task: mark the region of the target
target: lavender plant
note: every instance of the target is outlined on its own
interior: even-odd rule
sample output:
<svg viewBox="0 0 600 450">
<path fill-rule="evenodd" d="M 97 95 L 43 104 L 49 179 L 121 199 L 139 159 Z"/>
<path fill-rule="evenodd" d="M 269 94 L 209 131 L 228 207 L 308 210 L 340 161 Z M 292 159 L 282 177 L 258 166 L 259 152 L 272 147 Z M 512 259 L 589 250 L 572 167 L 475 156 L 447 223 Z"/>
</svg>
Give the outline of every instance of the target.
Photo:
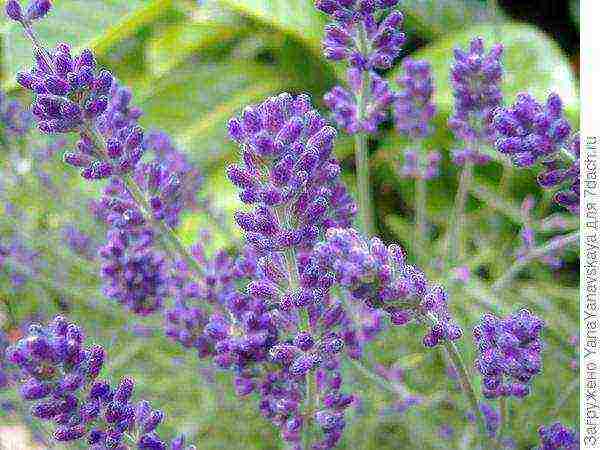
<svg viewBox="0 0 600 450">
<path fill-rule="evenodd" d="M 364 232 L 370 237 L 375 233 L 374 214 L 370 190 L 369 173 L 369 160 L 367 142 L 368 135 L 376 133 L 379 126 L 387 117 L 389 106 L 393 103 L 395 95 L 390 89 L 387 81 L 375 73 L 375 69 L 385 70 L 391 68 L 394 61 L 399 55 L 406 38 L 402 31 L 403 17 L 399 11 L 389 11 L 398 4 L 397 0 L 364 1 L 316 0 L 315 4 L 316 8 L 328 15 L 333 22 L 326 27 L 323 47 L 326 58 L 335 61 L 344 61 L 348 66 L 348 82 L 349 90 L 339 86 L 335 87 L 325 97 L 325 101 L 341 129 L 355 136 L 355 151 L 358 186 L 358 203 Z"/>
<path fill-rule="evenodd" d="M 98 345 L 84 346 L 85 337 L 82 329 L 58 315 L 48 326 L 32 325 L 27 335 L 6 350 L 6 360 L 20 369 L 19 388 L 22 399 L 33 403 L 31 407 L 31 414 L 38 419 L 56 423 L 53 436 L 56 441 L 65 442 L 85 440 L 91 449 L 119 448 L 124 449 L 133 444 L 142 449 L 167 449 L 167 444 L 154 432 L 165 416 L 160 410 L 154 410 L 148 402 L 143 400 L 136 404 L 131 401 L 135 381 L 125 376 L 114 388 L 108 382 L 98 378 L 105 363 L 106 355 L 104 348 Z M 179 445 L 179 438 L 172 446 Z"/>
<path fill-rule="evenodd" d="M 437 263 L 426 252 L 425 181 L 439 172 L 440 154 L 425 154 L 423 141 L 432 133 L 435 113 L 432 70 L 426 61 L 405 60 L 397 94 L 379 71 L 391 68 L 405 40 L 396 0 L 316 0 L 315 7 L 331 18 L 323 44 L 326 58 L 348 64 L 348 90 L 337 85 L 324 99 L 338 128 L 355 136 L 358 207 L 341 179 L 341 163 L 333 156 L 337 132 L 313 106 L 309 95 L 283 93 L 246 107 L 227 124 L 229 136 L 239 149 L 237 162 L 226 167 L 227 177 L 238 190 L 242 207 L 233 217 L 243 234 L 242 248 L 208 254 L 203 235 L 191 248 L 183 244 L 175 232 L 185 212 L 201 212 L 198 194 L 204 178 L 164 132 L 145 133 L 139 123 L 143 110 L 132 105 L 133 94 L 109 72 L 100 68 L 91 49 L 75 55 L 67 43 L 48 50 L 32 27 L 52 9 L 50 1 L 34 0 L 25 10 L 17 0 L 7 1 L 6 14 L 21 25 L 34 47 L 35 67 L 17 75 L 17 82 L 35 96 L 30 110 L 41 133 L 61 136 L 73 133 L 78 139 L 75 148 L 63 154 L 65 164 L 79 169 L 84 182 L 102 183 L 102 197 L 91 202 L 90 210 L 107 237 L 94 259 L 87 236 L 75 228 L 65 228 L 65 239 L 73 252 L 98 263 L 104 295 L 138 317 L 164 316 L 163 336 L 230 375 L 237 396 L 253 398 L 259 412 L 279 430 L 281 437 L 293 450 L 326 449 L 338 447 L 347 428 L 349 408 L 359 404 L 360 392 L 343 370 L 348 362 L 374 380 L 379 376 L 360 363 L 370 342 L 383 342 L 386 324 L 408 328 L 413 338 L 417 328 L 423 349 L 443 348 L 449 372 L 459 381 L 468 405 L 460 416 L 477 423 L 476 448 L 500 447 L 508 420 L 506 397 L 526 397 L 534 376 L 541 374 L 543 320 L 525 310 L 504 319 L 486 314 L 473 332 L 479 357 L 473 363 L 483 378 L 482 396 L 500 401 L 499 411 L 479 398 L 458 344 L 464 333 L 452 311 L 459 307 L 435 278 L 445 282 L 453 276 L 429 272 Z M 34 402 L 32 416 L 54 424 L 53 439 L 61 442 L 85 440 L 91 448 L 167 448 L 155 431 L 165 416 L 146 402 L 132 403 L 133 379 L 124 377 L 116 387 L 99 379 L 106 354 L 100 346 L 85 347 L 83 330 L 59 316 L 47 327 L 36 326 L 7 353 L 7 360 L 18 367 L 22 400 Z M 547 170 L 538 178 L 543 187 L 569 184 L 555 199 L 573 212 L 578 189 L 578 140 L 563 117 L 560 101 L 552 95 L 545 108 L 524 94 L 513 107 L 502 110 L 500 45 L 486 54 L 482 39 L 475 38 L 468 53 L 457 49 L 451 76 L 457 105 L 448 125 L 465 146 L 454 154 L 453 163 L 463 167 L 448 241 L 459 243 L 473 166 L 490 160 L 482 148 L 496 141 L 498 150 L 528 164 L 541 160 Z M 412 265 L 402 247 L 376 238 L 369 186 L 367 137 L 376 134 L 392 109 L 397 131 L 415 142 L 416 151 L 405 155 L 405 175 L 415 178 L 419 258 L 426 260 L 422 269 Z M 540 429 L 541 449 L 575 446 L 578 437 L 560 425 Z M 1 116 L 8 135 L 25 132 L 27 114 L 14 106 Z M 397 411 L 429 403 L 406 389 Z M 444 267 L 451 269 L 464 250 L 451 246 Z M 458 277 L 464 286 L 470 283 L 470 268 L 463 266 Z M 352 228 L 356 213 L 361 213 L 362 233 Z M 575 234 L 560 241 L 561 248 L 578 239 Z M 171 442 L 171 449 L 184 448 L 182 437 Z M 526 247 L 532 241 L 528 227 L 523 230 Z"/>
</svg>

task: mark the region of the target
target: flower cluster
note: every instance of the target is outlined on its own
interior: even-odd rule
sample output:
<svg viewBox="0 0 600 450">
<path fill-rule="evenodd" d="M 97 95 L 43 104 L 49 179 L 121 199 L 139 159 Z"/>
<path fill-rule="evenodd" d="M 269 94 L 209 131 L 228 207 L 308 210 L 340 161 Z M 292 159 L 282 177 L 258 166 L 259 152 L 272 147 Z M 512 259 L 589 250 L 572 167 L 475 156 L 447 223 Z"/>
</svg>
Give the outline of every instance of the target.
<svg viewBox="0 0 600 450">
<path fill-rule="evenodd" d="M 431 122 L 437 109 L 433 101 L 434 84 L 430 64 L 426 61 L 405 58 L 402 65 L 403 73 L 397 80 L 401 90 L 396 94 L 394 104 L 394 115 L 396 128 L 399 133 L 415 140 L 423 139 L 431 134 L 433 128 Z M 429 152 L 424 161 L 421 155 L 422 149 L 409 149 L 404 154 L 404 163 L 400 170 L 401 176 L 405 178 L 422 179 L 428 180 L 438 176 L 441 157 L 440 153 L 436 151 Z"/>
<path fill-rule="evenodd" d="M 540 437 L 540 450 L 579 450 L 579 436 L 577 432 L 563 425 L 559 422 L 556 422 L 550 426 L 539 426 L 538 433 Z"/>
<path fill-rule="evenodd" d="M 130 235 L 120 230 L 114 229 L 109 231 L 107 244 L 101 248 L 99 253 L 102 261 L 101 275 L 104 282 L 104 292 L 108 297 L 117 301 L 135 314 L 144 315 L 151 314 L 161 308 L 165 299 L 168 295 L 168 284 L 164 257 L 150 247 L 151 237 L 134 239 Z"/>
<path fill-rule="evenodd" d="M 64 153 L 64 161 L 71 165 L 82 168 L 82 176 L 87 179 L 102 179 L 131 172 L 143 154 L 142 144 L 143 130 L 133 122 L 140 116 L 137 110 L 127 108 L 132 94 L 117 84 L 111 73 L 105 70 L 98 70 L 95 57 L 91 50 L 85 49 L 78 56 L 74 56 L 69 45 L 64 43 L 58 44 L 52 52 L 39 46 L 36 41 L 35 67 L 28 72 L 20 72 L 17 76 L 17 83 L 36 94 L 36 98 L 31 110 L 42 133 L 62 133 L 79 132 L 81 138 L 77 144 L 76 151 Z M 38 11 L 21 17 L 19 2 L 13 0 L 7 4 L 7 11 L 10 17 L 21 22 L 31 37 L 30 21 L 44 16 L 49 10 L 50 2 L 38 0 L 31 3 L 30 11 Z"/>
<path fill-rule="evenodd" d="M 427 61 L 407 58 L 402 61 L 403 74 L 397 80 L 400 90 L 397 94 L 394 104 L 396 130 L 402 134 L 414 139 L 422 138 L 430 135 L 432 131 L 431 121 L 435 114 L 437 108 L 433 102 L 434 83 L 430 65 Z"/>
<path fill-rule="evenodd" d="M 579 160 L 579 135 L 571 136 L 571 126 L 564 116 L 562 101 L 557 94 L 550 94 L 545 105 L 540 104 L 530 94 L 519 94 L 511 107 L 498 109 L 494 116 L 493 125 L 499 136 L 496 145 L 498 151 L 511 157 L 514 164 L 519 167 L 530 166 L 539 161 L 544 165 L 544 171 L 538 175 L 538 183 L 545 189 L 568 185 L 567 189 L 559 191 L 555 196 L 555 202 L 577 214 L 579 209 L 579 179 L 580 175 Z"/>
<path fill-rule="evenodd" d="M 229 132 L 232 139 L 241 146 L 243 164 L 232 165 L 227 168 L 228 178 L 241 190 L 240 197 L 245 204 L 255 205 L 254 212 L 236 212 L 235 220 L 246 234 L 247 240 L 262 251 L 274 251 L 297 246 L 306 248 L 312 246 L 318 237 L 320 231 L 333 227 L 349 226 L 357 208 L 340 180 L 340 166 L 331 154 L 336 133 L 311 106 L 310 98 L 304 94 L 297 97 L 284 93 L 268 99 L 259 105 L 247 107 L 241 115 L 229 121 Z"/>
<path fill-rule="evenodd" d="M 326 35 L 323 43 L 324 53 L 327 58 L 336 61 L 345 60 L 350 67 L 348 71 L 348 90 L 338 85 L 325 95 L 325 102 L 339 127 L 349 134 L 364 132 L 373 134 L 387 117 L 388 110 L 396 97 L 390 88 L 388 82 L 375 73 L 373 69 L 389 69 L 398 56 L 405 41 L 405 36 L 401 29 L 403 22 L 403 15 L 397 11 L 388 12 L 389 8 L 396 6 L 397 0 L 359 1 L 316 0 L 316 7 L 330 16 L 333 22 L 326 27 Z"/>
<path fill-rule="evenodd" d="M 531 390 L 528 384 L 536 374 L 540 373 L 542 365 L 541 353 L 543 346 L 541 340 L 541 332 L 545 323 L 527 310 L 521 310 L 505 318 L 499 318 L 490 314 L 486 314 L 481 318 L 481 323 L 474 328 L 473 334 L 479 353 L 476 365 L 483 378 L 483 393 L 485 397 L 490 398 L 507 397 L 512 396 L 520 398 L 527 396 Z"/>
<path fill-rule="evenodd" d="M 24 12 L 19 1 L 17 0 L 8 0 L 6 3 L 5 9 L 8 16 L 13 20 L 28 23 L 42 18 L 47 15 L 51 8 L 51 0 L 31 0 L 31 1 L 28 7 Z"/>
<path fill-rule="evenodd" d="M 316 8 L 329 15 L 333 22 L 326 27 L 323 45 L 325 56 L 329 59 L 335 61 L 345 60 L 352 66 L 362 71 L 376 69 L 389 69 L 399 55 L 406 38 L 401 29 L 404 20 L 402 14 L 397 11 L 388 12 L 389 8 L 395 7 L 399 0 L 316 0 L 315 4 Z M 382 20 L 377 21 L 377 16 L 383 16 Z"/>
<path fill-rule="evenodd" d="M 202 187 L 204 182 L 204 178 L 198 169 L 189 160 L 186 154 L 175 146 L 170 136 L 164 132 L 160 131 L 150 131 L 146 136 L 143 143 L 144 151 L 154 155 L 156 161 L 162 165 L 166 171 L 177 176 L 180 185 L 179 194 L 186 209 L 196 210 L 199 207 L 198 202 L 198 193 Z"/>
<path fill-rule="evenodd" d="M 489 157 L 481 152 L 481 146 L 494 143 L 495 137 L 495 131 L 492 125 L 492 117 L 494 112 L 502 103 L 502 94 L 500 87 L 503 75 L 501 60 L 503 49 L 502 45 L 494 45 L 486 55 L 483 39 L 477 38 L 472 41 L 468 52 L 458 49 L 454 51 L 455 61 L 451 69 L 451 79 L 455 101 L 454 113 L 447 123 L 458 138 L 464 141 L 465 147 L 454 152 L 454 163 L 463 166 L 466 162 L 477 165 L 485 164 L 489 161 Z"/>
<path fill-rule="evenodd" d="M 362 94 L 362 74 L 356 69 L 348 69 L 348 83 L 350 90 L 337 86 L 327 93 L 324 97 L 325 104 L 330 110 L 335 121 L 340 128 L 349 134 L 364 132 L 372 134 L 376 132 L 380 124 L 386 120 L 389 108 L 396 98 L 387 81 L 375 73 L 370 74 L 368 81 L 368 91 L 364 94 L 368 100 L 363 106 L 364 112 L 360 118 L 358 103 Z"/>
<path fill-rule="evenodd" d="M 31 414 L 38 419 L 56 423 L 53 438 L 63 442 L 85 439 L 90 448 L 99 450 L 107 448 L 122 449 L 127 448 L 125 441 L 136 435 L 136 442 L 128 442 L 142 449 L 166 449 L 168 445 L 156 435 L 155 430 L 165 417 L 161 410 L 154 410 L 146 400 L 135 404 L 131 401 L 134 388 L 134 380 L 125 376 L 114 389 L 108 382 L 98 378 L 106 359 L 105 349 L 97 344 L 86 347 L 84 333 L 81 328 L 58 315 L 47 327 L 32 324 L 27 335 L 7 350 L 7 359 L 21 370 L 20 394 L 24 400 L 34 402 L 31 408 Z"/>
<path fill-rule="evenodd" d="M 331 279 L 350 291 L 353 299 L 361 301 L 371 308 L 379 308 L 389 313 L 393 325 L 405 325 L 414 320 L 431 323 L 431 327 L 423 339 L 423 344 L 428 347 L 433 347 L 445 340 L 454 340 L 462 337 L 462 330 L 453 321 L 447 308 L 447 296 L 441 286 L 430 283 L 423 272 L 416 267 L 407 264 L 403 250 L 397 245 L 386 246 L 376 237 L 367 242 L 353 229 L 332 229 L 327 232 L 327 240 L 317 245 L 314 251 L 312 263 L 325 279 Z"/>
</svg>

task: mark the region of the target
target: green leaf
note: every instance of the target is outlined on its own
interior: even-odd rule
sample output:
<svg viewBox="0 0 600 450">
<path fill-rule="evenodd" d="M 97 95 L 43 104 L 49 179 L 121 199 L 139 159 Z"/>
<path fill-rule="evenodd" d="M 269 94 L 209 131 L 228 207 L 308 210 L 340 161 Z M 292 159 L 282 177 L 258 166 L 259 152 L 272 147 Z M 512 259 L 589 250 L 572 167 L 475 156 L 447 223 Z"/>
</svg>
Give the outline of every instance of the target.
<svg viewBox="0 0 600 450">
<path fill-rule="evenodd" d="M 94 49 L 98 56 L 102 56 L 118 43 L 134 34 L 140 27 L 153 21 L 168 10 L 174 4 L 174 0 L 87 0 L 83 1 L 67 0 L 55 4 L 48 19 L 36 22 L 35 29 L 41 40 L 51 48 L 59 42 L 66 42 L 73 45 L 76 53 L 79 49 L 88 47 Z M 14 22 L 6 23 L 2 37 L 2 48 L 4 89 L 10 90 L 16 87 L 14 80 L 16 72 L 29 68 L 32 60 L 31 44 L 23 35 L 21 26 Z"/>
<path fill-rule="evenodd" d="M 146 61 L 149 73 L 156 77 L 163 75 L 174 69 L 191 55 L 197 53 L 206 52 L 208 48 L 217 47 L 217 51 L 223 52 L 227 43 L 248 33 L 249 27 L 239 16 L 221 8 L 206 5 L 190 15 L 189 20 L 178 23 L 172 24 L 159 31 L 150 41 L 146 49 Z"/>
<path fill-rule="evenodd" d="M 325 16 L 317 11 L 312 0 L 219 0 L 223 6 L 259 22 L 278 30 L 284 34 L 290 35 L 307 46 L 320 56 L 320 43 L 325 22 Z"/>
<path fill-rule="evenodd" d="M 487 49 L 495 42 L 501 42 L 505 48 L 504 58 L 505 76 L 503 87 L 506 102 L 512 102 L 518 92 L 528 91 L 541 100 L 545 99 L 550 92 L 558 92 L 568 108 L 578 110 L 579 102 L 574 78 L 567 59 L 553 40 L 535 27 L 523 24 L 506 23 L 500 24 L 496 34 L 494 28 L 485 25 L 473 27 L 463 32 L 451 36 L 437 42 L 411 55 L 416 59 L 424 59 L 431 62 L 436 82 L 436 100 L 441 110 L 451 111 L 453 103 L 452 90 L 449 77 L 450 69 L 453 62 L 453 49 L 457 47 L 466 48 L 474 37 L 483 36 Z M 393 72 L 392 79 L 397 76 L 399 68 Z"/>
<path fill-rule="evenodd" d="M 178 144 L 187 149 L 194 161 L 205 166 L 220 160 L 234 148 L 226 137 L 226 125 L 229 118 L 235 114 L 246 104 L 252 103 L 285 89 L 286 82 L 276 67 L 242 60 L 238 61 L 208 62 L 200 63 L 191 61 L 155 83 L 137 100 L 140 107 L 144 110 L 143 125 L 150 127 L 157 127 L 177 137 Z"/>
</svg>

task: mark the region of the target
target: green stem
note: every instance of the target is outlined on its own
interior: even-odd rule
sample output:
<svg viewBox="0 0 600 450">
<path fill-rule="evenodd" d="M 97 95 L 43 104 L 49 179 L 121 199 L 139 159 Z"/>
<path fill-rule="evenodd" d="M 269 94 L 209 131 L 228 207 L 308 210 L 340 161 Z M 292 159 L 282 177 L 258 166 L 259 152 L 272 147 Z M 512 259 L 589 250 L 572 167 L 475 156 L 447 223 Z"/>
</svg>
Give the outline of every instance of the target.
<svg viewBox="0 0 600 450">
<path fill-rule="evenodd" d="M 448 354 L 452 366 L 459 378 L 463 392 L 466 397 L 475 416 L 477 425 L 482 437 L 486 435 L 486 427 L 482 412 L 479 407 L 479 403 L 468 371 L 465 365 L 461 355 L 454 341 L 444 340 L 443 344 Z M 438 322 L 437 318 L 430 313 L 430 314 L 420 316 L 424 321 L 431 326 L 435 326 Z"/>
<path fill-rule="evenodd" d="M 426 200 L 427 188 L 426 181 L 424 177 L 424 169 L 422 162 L 423 158 L 422 151 L 421 147 L 417 152 L 417 165 L 419 172 L 415 181 L 415 208 L 416 240 L 417 256 L 422 259 L 424 252 L 426 239 Z"/>
<path fill-rule="evenodd" d="M 475 416 L 478 428 L 483 437 L 485 435 L 485 422 L 481 411 L 479 407 L 479 403 L 466 367 L 458 349 L 453 341 L 444 340 L 444 344 L 452 365 L 459 377 L 463 392 L 465 395 Z"/>
<path fill-rule="evenodd" d="M 540 247 L 533 249 L 513 263 L 509 268 L 492 286 L 493 291 L 498 292 L 507 287 L 523 268 L 527 266 L 532 262 L 546 255 L 563 248 L 571 244 L 579 241 L 580 233 L 578 230 L 569 234 L 565 235 L 558 239 L 553 239 L 548 243 Z"/>
<path fill-rule="evenodd" d="M 505 397 L 501 397 L 499 401 L 500 413 L 500 424 L 497 432 L 496 439 L 498 443 L 500 443 L 504 429 L 506 429 L 509 425 L 508 403 L 508 399 Z"/>
<path fill-rule="evenodd" d="M 374 236 L 374 218 L 373 207 L 370 189 L 369 161 L 367 139 L 367 134 L 361 129 L 355 134 L 355 154 L 359 209 L 362 223 L 363 231 L 368 238 Z M 360 125 L 364 122 L 367 117 L 367 108 L 369 101 L 371 76 L 367 70 L 362 72 L 361 86 L 357 98 L 357 119 Z M 357 45 L 360 52 L 364 54 L 368 54 L 368 42 L 366 31 L 362 25 L 359 29 L 359 33 Z"/>
<path fill-rule="evenodd" d="M 463 240 L 465 223 L 466 223 L 465 216 L 466 203 L 468 198 L 469 190 L 473 174 L 473 164 L 467 160 L 462 170 L 458 188 L 455 199 L 454 212 L 448 240 L 447 265 L 450 267 L 455 264 L 458 259 L 464 257 L 464 244 Z"/>
</svg>

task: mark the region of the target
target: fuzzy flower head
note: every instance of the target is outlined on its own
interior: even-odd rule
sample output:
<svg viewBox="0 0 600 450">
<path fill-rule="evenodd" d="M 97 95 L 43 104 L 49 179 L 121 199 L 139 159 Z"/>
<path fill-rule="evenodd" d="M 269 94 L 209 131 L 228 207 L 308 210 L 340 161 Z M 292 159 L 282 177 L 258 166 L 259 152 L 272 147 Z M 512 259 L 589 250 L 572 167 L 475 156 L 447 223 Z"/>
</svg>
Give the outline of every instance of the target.
<svg viewBox="0 0 600 450">
<path fill-rule="evenodd" d="M 493 143 L 495 136 L 495 131 L 492 127 L 492 115 L 495 109 L 501 105 L 503 96 L 500 89 L 503 73 L 501 58 L 504 48 L 499 44 L 492 47 L 488 53 L 485 52 L 484 43 L 481 38 L 476 38 L 471 43 L 468 52 L 457 48 L 454 53 L 455 60 L 451 70 L 451 79 L 455 101 L 455 106 L 453 114 L 449 120 L 449 126 L 457 137 L 465 142 L 465 148 L 458 151 L 454 162 L 459 165 L 469 162 L 476 164 L 484 164 L 490 160 L 479 152 L 479 146 Z"/>
<path fill-rule="evenodd" d="M 440 286 L 430 283 L 423 272 L 419 269 L 406 263 L 404 251 L 395 244 L 387 247 L 376 237 L 367 242 L 354 230 L 333 229 L 328 231 L 326 241 L 318 245 L 314 250 L 313 263 L 315 270 L 334 278 L 341 286 L 349 290 L 353 298 L 364 303 L 371 308 L 379 308 L 389 313 L 392 323 L 396 325 L 404 325 L 412 321 L 427 318 L 431 326 L 422 341 L 425 346 L 432 347 L 445 340 L 453 340 L 462 337 L 462 330 L 454 322 L 447 309 L 447 295 Z"/>
<path fill-rule="evenodd" d="M 394 115 L 397 132 L 412 138 L 422 138 L 431 134 L 432 130 L 431 121 L 436 113 L 436 108 L 433 102 L 434 84 L 430 65 L 427 61 L 405 58 L 402 64 L 403 73 L 397 80 L 400 90 L 396 97 L 394 104 Z"/>
<path fill-rule="evenodd" d="M 538 184 L 545 189 L 564 188 L 555 194 L 555 202 L 577 214 L 579 210 L 579 188 L 580 168 L 579 157 L 580 149 L 579 134 L 571 136 L 571 126 L 564 116 L 562 100 L 557 94 L 551 94 L 543 106 L 529 94 L 521 93 L 511 107 L 498 109 L 494 116 L 493 125 L 499 136 L 495 146 L 498 151 L 510 157 L 517 167 L 528 167 L 538 162 L 542 163 L 544 169 L 538 176 Z"/>
<path fill-rule="evenodd" d="M 521 310 L 511 316 L 500 318 L 490 314 L 485 314 L 482 318 L 481 323 L 474 328 L 473 333 L 474 339 L 479 351 L 476 365 L 483 378 L 483 394 L 488 398 L 493 398 L 514 396 L 520 398 L 527 396 L 530 392 L 529 384 L 535 375 L 541 372 L 542 365 L 541 352 L 543 347 L 541 339 L 541 332 L 545 323 L 527 310 Z"/>
<path fill-rule="evenodd" d="M 102 261 L 101 273 L 103 281 L 105 294 L 110 298 L 115 300 L 136 314 L 143 315 L 151 314 L 161 308 L 164 300 L 168 295 L 168 288 L 166 272 L 167 268 L 164 258 L 161 254 L 146 245 L 146 241 L 141 239 L 136 241 L 130 236 L 120 230 L 111 230 L 108 235 L 108 243 L 99 250 Z"/>
<path fill-rule="evenodd" d="M 52 437 L 59 442 L 71 442 L 83 439 L 93 449 L 115 448 L 120 449 L 128 448 L 125 443 L 135 436 L 137 449 L 167 450 L 167 443 L 160 439 L 155 430 L 164 421 L 164 413 L 151 407 L 147 401 L 133 402 L 135 380 L 126 376 L 113 388 L 109 382 L 99 379 L 106 357 L 105 349 L 98 345 L 85 346 L 85 335 L 80 327 L 58 315 L 48 326 L 32 325 L 27 335 L 7 350 L 7 359 L 21 370 L 21 383 L 19 391 L 24 401 L 34 402 L 30 412 L 36 419 L 55 423 L 55 428 Z M 183 440 L 176 439 L 172 448 L 183 449 Z"/>
<path fill-rule="evenodd" d="M 24 11 L 19 0 L 8 0 L 5 6 L 5 10 L 8 17 L 13 20 L 25 23 L 29 23 L 41 19 L 47 15 L 51 9 L 52 5 L 50 0 L 31 0 L 26 10 Z"/>
<path fill-rule="evenodd" d="M 142 156 L 143 131 L 135 122 L 141 113 L 138 109 L 129 107 L 131 93 L 116 82 L 110 72 L 98 69 L 95 57 L 91 50 L 85 49 L 78 56 L 73 55 L 69 45 L 61 42 L 50 52 L 38 49 L 35 54 L 36 66 L 28 72 L 17 73 L 17 81 L 21 86 L 35 94 L 35 98 L 31 111 L 42 133 L 58 134 L 76 132 L 81 135 L 74 151 L 65 153 L 64 160 L 67 164 L 80 168 L 82 177 L 89 180 L 102 179 L 131 172 Z M 94 133 L 89 130 L 95 127 L 101 133 L 106 145 L 100 143 Z"/>
<path fill-rule="evenodd" d="M 348 69 L 348 80 L 349 90 L 337 85 L 324 96 L 325 103 L 331 112 L 333 119 L 340 128 L 350 135 L 361 132 L 372 134 L 377 133 L 378 127 L 388 118 L 388 110 L 396 97 L 395 93 L 391 90 L 387 81 L 372 71 L 369 75 L 369 89 L 363 118 L 359 117 L 359 111 L 358 104 L 362 87 L 362 73 L 356 69 Z"/>
<path fill-rule="evenodd" d="M 326 26 L 323 44 L 325 57 L 334 61 L 346 61 L 349 65 L 362 71 L 376 69 L 389 69 L 399 55 L 406 38 L 402 31 L 403 17 L 399 11 L 388 11 L 397 5 L 398 0 L 316 0 L 315 5 L 317 9 L 329 15 L 333 22 Z"/>
<path fill-rule="evenodd" d="M 556 422 L 550 426 L 540 426 L 538 432 L 540 439 L 540 443 L 539 450 L 579 450 L 580 445 L 578 432 L 563 425 L 559 422 Z"/>
<path fill-rule="evenodd" d="M 332 227 L 349 226 L 356 212 L 356 207 L 340 179 L 340 167 L 332 154 L 336 133 L 312 107 L 309 96 L 303 95 L 295 97 L 285 93 L 268 99 L 259 105 L 247 107 L 242 114 L 229 122 L 229 135 L 240 147 L 243 162 L 227 167 L 228 178 L 241 190 L 240 197 L 243 202 L 254 206 L 253 212 L 240 212 L 236 214 L 236 222 L 245 231 L 248 242 L 263 250 L 277 250 L 294 246 L 311 247 L 321 231 Z"/>
</svg>

